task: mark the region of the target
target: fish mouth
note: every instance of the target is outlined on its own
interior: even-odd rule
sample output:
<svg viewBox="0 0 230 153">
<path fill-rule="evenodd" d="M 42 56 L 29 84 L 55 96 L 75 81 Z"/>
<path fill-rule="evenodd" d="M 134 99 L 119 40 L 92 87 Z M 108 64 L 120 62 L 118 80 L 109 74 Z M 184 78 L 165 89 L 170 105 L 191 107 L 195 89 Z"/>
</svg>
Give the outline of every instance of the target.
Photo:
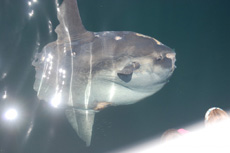
<svg viewBox="0 0 230 153">
<path fill-rule="evenodd" d="M 176 67 L 175 63 L 176 61 L 176 53 L 168 53 L 167 52 L 166 57 L 172 60 L 172 70 L 173 72 Z"/>
<path fill-rule="evenodd" d="M 170 52 L 162 54 L 157 57 L 155 57 L 153 61 L 153 65 L 159 66 L 166 72 L 173 72 L 175 70 L 176 66 L 175 67 L 176 57 L 176 53 L 174 52 Z"/>
<path fill-rule="evenodd" d="M 176 67 L 175 63 L 176 61 L 176 53 L 174 52 L 170 53 L 167 53 L 165 54 L 165 58 L 170 61 L 170 65 L 169 63 L 170 66 L 169 67 L 171 70 L 172 73 L 175 69 Z"/>
</svg>

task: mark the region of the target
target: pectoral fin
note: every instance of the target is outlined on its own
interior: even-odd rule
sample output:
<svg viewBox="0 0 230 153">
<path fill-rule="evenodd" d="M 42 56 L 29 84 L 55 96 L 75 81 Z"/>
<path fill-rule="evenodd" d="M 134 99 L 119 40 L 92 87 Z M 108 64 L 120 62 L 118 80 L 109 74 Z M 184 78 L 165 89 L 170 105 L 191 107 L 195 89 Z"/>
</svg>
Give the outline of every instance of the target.
<svg viewBox="0 0 230 153">
<path fill-rule="evenodd" d="M 123 81 L 127 83 L 131 81 L 132 77 L 133 71 L 139 68 L 140 66 L 140 64 L 136 62 L 133 62 L 133 63 L 126 65 L 122 70 L 117 73 L 118 77 Z"/>
</svg>

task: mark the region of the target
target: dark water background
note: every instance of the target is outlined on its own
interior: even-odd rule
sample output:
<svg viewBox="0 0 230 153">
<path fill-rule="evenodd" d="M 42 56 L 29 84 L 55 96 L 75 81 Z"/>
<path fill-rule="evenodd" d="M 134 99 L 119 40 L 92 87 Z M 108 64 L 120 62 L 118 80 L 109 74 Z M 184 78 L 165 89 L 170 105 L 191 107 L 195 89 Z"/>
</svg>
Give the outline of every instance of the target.
<svg viewBox="0 0 230 153">
<path fill-rule="evenodd" d="M 18 108 L 20 113 L 19 120 L 15 123 L 9 123 L 1 119 L 0 126 L 0 153 L 85 153 L 89 152 L 98 153 L 106 152 L 136 143 L 140 141 L 159 136 L 166 130 L 170 128 L 181 128 L 203 120 L 206 110 L 214 105 L 226 110 L 230 109 L 230 23 L 230 1 L 224 0 L 176 0 L 172 1 L 168 0 L 78 0 L 80 11 L 84 25 L 89 31 L 133 31 L 154 37 L 175 50 L 177 54 L 176 69 L 169 83 L 158 93 L 136 104 L 126 106 L 110 107 L 96 114 L 91 146 L 87 148 L 74 131 L 66 119 L 63 112 L 52 108 L 43 102 L 39 102 L 33 89 L 35 71 L 31 64 L 34 54 L 49 42 L 56 40 L 55 28 L 58 24 L 54 0 L 40 0 L 29 7 L 27 0 L 0 0 L 0 101 L 1 113 L 8 107 L 12 105 Z M 6 90 L 9 97 L 5 100 L 1 98 Z M 29 18 L 29 13 L 33 10 L 34 15 Z"/>
</svg>

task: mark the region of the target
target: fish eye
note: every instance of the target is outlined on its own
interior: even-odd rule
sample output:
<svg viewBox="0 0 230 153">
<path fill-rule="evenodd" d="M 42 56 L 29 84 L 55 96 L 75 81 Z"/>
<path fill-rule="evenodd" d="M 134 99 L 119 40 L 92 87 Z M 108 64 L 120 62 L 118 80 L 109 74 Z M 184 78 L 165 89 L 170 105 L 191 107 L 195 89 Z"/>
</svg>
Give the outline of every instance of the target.
<svg viewBox="0 0 230 153">
<path fill-rule="evenodd" d="M 135 70 L 140 68 L 140 64 L 137 62 L 132 62 L 132 65 Z"/>
<path fill-rule="evenodd" d="M 162 57 L 164 56 L 160 55 L 155 59 L 158 61 L 162 60 L 164 58 Z"/>
</svg>

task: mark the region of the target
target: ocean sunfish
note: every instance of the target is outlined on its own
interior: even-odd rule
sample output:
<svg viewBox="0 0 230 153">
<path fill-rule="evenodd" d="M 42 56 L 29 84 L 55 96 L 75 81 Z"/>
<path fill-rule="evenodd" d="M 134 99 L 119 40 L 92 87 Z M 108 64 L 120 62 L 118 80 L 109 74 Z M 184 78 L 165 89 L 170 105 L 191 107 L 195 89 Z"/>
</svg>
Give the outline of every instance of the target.
<svg viewBox="0 0 230 153">
<path fill-rule="evenodd" d="M 91 139 L 95 113 L 109 106 L 114 106 L 132 104 L 157 92 L 167 83 L 175 68 L 175 52 L 171 49 L 152 37 L 133 32 L 125 31 L 111 31 L 95 32 L 87 31 L 82 24 L 76 0 L 63 0 L 62 4 L 57 7 L 57 17 L 60 23 L 55 30 L 57 34 L 57 40 L 46 45 L 41 52 L 37 54 L 32 64 L 35 68 L 36 72 L 35 79 L 34 88 L 37 92 L 38 98 L 47 102 L 58 108 L 64 108 L 66 116 L 68 120 L 81 139 L 85 141 L 87 146 L 91 144 Z"/>
</svg>

